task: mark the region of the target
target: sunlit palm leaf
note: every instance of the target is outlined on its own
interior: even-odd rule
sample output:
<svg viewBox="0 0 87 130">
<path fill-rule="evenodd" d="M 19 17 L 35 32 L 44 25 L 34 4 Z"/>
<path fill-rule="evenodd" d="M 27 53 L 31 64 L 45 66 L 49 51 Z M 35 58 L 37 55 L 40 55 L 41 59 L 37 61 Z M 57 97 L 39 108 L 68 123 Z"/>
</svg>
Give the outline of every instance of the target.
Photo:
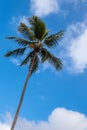
<svg viewBox="0 0 87 130">
<path fill-rule="evenodd" d="M 57 45 L 58 44 L 58 40 L 60 40 L 60 39 L 64 33 L 65 32 L 61 31 L 57 33 L 49 36 L 44 40 L 44 44 L 49 47 L 52 47 Z"/>
<path fill-rule="evenodd" d="M 46 50 L 48 49 L 42 48 L 40 54 L 42 63 L 43 62 L 47 61 L 57 69 L 55 70 L 61 70 L 62 68 L 62 64 L 61 60 L 53 55 L 49 52 Z"/>
<path fill-rule="evenodd" d="M 7 57 L 12 56 L 18 56 L 23 55 L 26 49 L 27 48 L 19 48 L 12 51 L 10 51 L 4 55 Z"/>
<path fill-rule="evenodd" d="M 50 31 L 46 30 L 42 38 L 43 41 L 47 36 L 49 32 Z"/>
<path fill-rule="evenodd" d="M 20 23 L 20 25 L 18 29 L 19 32 L 23 34 L 24 37 L 30 39 L 31 40 L 35 40 L 35 38 L 32 32 L 29 28 L 30 27 L 27 27 L 24 23 Z"/>
<path fill-rule="evenodd" d="M 42 40 L 44 35 L 46 32 L 46 26 L 44 22 L 38 17 L 37 16 L 33 16 L 29 21 L 29 22 L 31 25 L 31 30 L 33 31 L 34 35 L 38 40 Z"/>
</svg>

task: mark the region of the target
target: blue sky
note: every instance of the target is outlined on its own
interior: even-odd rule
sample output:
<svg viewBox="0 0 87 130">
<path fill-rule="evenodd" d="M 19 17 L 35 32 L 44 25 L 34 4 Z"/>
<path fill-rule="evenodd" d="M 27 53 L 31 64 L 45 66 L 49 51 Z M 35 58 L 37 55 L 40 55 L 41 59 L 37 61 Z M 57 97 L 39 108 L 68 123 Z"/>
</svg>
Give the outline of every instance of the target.
<svg viewBox="0 0 87 130">
<path fill-rule="evenodd" d="M 4 55 L 7 51 L 12 50 L 18 46 L 12 41 L 6 40 L 5 37 L 10 35 L 11 36 L 21 36 L 17 31 L 17 27 L 21 21 L 27 24 L 27 20 L 25 20 L 33 15 L 40 16 L 46 23 L 48 29 L 50 29 L 50 32 L 55 33 L 60 30 L 66 30 L 62 40 L 60 42 L 60 46 L 51 51 L 56 55 L 60 57 L 63 62 L 63 67 L 62 71 L 56 72 L 47 62 L 39 68 L 38 72 L 36 72 L 29 81 L 28 87 L 25 96 L 22 107 L 20 113 L 20 117 L 17 124 L 16 130 L 21 129 L 32 130 L 43 129 L 49 130 L 53 129 L 58 130 L 56 129 L 64 130 L 62 129 L 73 130 L 87 130 L 87 0 L 62 0 L 64 1 L 58 0 L 28 0 L 20 1 L 22 0 L 17 1 L 17 0 L 13 1 L 9 0 L 8 1 L 2 0 L 4 1 L 0 1 L 0 23 L 1 27 L 0 28 L 0 130 L 9 130 L 19 99 L 28 69 L 27 66 L 20 68 L 19 65 L 21 59 L 17 59 L 13 57 L 9 58 L 5 58 Z"/>
</svg>

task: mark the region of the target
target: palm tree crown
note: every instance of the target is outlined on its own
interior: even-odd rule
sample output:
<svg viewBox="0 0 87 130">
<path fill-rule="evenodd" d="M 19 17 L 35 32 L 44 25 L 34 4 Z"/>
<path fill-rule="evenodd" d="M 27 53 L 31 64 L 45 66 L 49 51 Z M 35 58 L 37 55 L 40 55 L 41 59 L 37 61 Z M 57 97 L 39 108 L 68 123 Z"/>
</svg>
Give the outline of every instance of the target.
<svg viewBox="0 0 87 130">
<path fill-rule="evenodd" d="M 55 70 L 60 70 L 62 67 L 62 63 L 60 59 L 56 57 L 47 50 L 47 46 L 49 48 L 55 47 L 54 46 L 58 45 L 58 42 L 62 36 L 64 32 L 62 31 L 57 32 L 56 34 L 50 35 L 49 36 L 49 32 L 50 31 L 46 30 L 46 26 L 44 22 L 38 17 L 36 16 L 34 16 L 30 19 L 28 19 L 30 26 L 31 27 L 26 26 L 24 23 L 20 23 L 20 25 L 18 29 L 18 30 L 22 35 L 23 33 L 24 39 L 16 37 L 7 37 L 7 39 L 11 39 L 17 42 L 21 47 L 14 50 L 8 52 L 5 56 L 7 57 L 11 56 L 15 55 L 13 56 L 18 56 L 18 55 L 20 56 L 24 54 L 27 49 L 27 54 L 24 59 L 20 65 L 20 66 L 28 64 L 29 65 L 29 69 L 30 69 L 33 61 L 34 55 L 35 57 L 32 70 L 31 74 L 37 70 L 38 68 L 38 66 L 41 60 L 41 63 L 45 62 L 46 61 L 47 61 L 57 69 Z"/>
</svg>

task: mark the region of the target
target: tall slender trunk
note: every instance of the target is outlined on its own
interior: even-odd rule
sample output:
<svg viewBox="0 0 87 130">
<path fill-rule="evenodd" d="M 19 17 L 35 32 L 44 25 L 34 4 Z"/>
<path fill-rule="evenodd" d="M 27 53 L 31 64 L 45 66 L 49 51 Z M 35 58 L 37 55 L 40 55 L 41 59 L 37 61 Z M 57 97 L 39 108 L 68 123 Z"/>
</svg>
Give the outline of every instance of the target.
<svg viewBox="0 0 87 130">
<path fill-rule="evenodd" d="M 10 130 L 14 130 L 18 117 L 20 110 L 24 97 L 27 86 L 29 78 L 30 78 L 33 67 L 35 58 L 36 57 L 36 53 L 33 59 L 31 67 L 29 71 L 28 72 L 24 85 L 21 95 L 19 103 L 14 117 L 11 128 Z"/>
</svg>

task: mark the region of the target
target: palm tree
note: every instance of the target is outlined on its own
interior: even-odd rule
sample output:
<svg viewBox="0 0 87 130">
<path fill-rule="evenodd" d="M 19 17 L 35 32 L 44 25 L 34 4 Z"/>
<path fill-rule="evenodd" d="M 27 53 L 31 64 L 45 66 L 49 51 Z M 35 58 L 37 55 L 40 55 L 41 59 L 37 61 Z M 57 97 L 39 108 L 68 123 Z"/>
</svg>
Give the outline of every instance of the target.
<svg viewBox="0 0 87 130">
<path fill-rule="evenodd" d="M 20 46 L 21 47 L 14 50 L 10 51 L 4 55 L 7 57 L 12 56 L 20 56 L 24 55 L 25 57 L 21 63 L 20 66 L 26 65 L 27 64 L 29 68 L 28 72 L 24 85 L 20 99 L 15 116 L 14 117 L 13 124 L 12 122 L 11 130 L 14 130 L 15 124 L 16 124 L 19 113 L 24 97 L 25 92 L 28 82 L 29 79 L 34 72 L 38 69 L 39 63 L 45 63 L 43 62 L 47 61 L 52 65 L 54 66 L 56 70 L 61 70 L 62 68 L 62 63 L 60 59 L 56 57 L 47 50 L 47 48 L 52 48 L 59 44 L 58 43 L 58 42 L 62 36 L 64 32 L 62 31 L 60 31 L 55 34 L 53 34 L 49 35 L 49 31 L 47 29 L 46 31 L 46 26 L 42 19 L 36 16 L 31 17 L 33 18 L 28 19 L 29 25 L 31 27 L 29 27 L 25 24 L 24 23 L 20 23 L 18 30 L 22 35 L 23 33 L 24 39 L 16 37 L 11 36 L 6 38 L 9 39 L 13 40 L 20 45 Z M 26 50 L 27 55 L 23 54 L 25 53 Z"/>
</svg>

